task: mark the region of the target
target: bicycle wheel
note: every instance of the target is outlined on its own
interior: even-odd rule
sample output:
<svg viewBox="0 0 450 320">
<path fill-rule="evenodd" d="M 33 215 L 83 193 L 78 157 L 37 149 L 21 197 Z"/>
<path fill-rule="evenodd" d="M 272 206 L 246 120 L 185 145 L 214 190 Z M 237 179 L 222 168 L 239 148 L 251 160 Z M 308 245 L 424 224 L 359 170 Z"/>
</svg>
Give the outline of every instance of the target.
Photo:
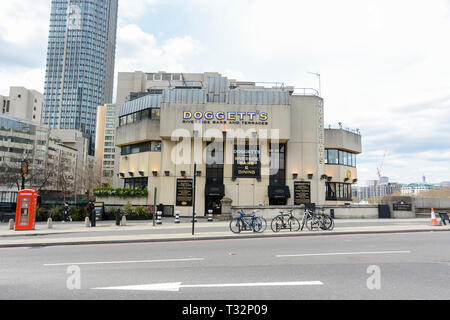
<svg viewBox="0 0 450 320">
<path fill-rule="evenodd" d="M 322 221 L 323 222 L 321 228 L 324 230 L 332 230 L 334 227 L 334 221 L 331 217 L 327 216 L 323 216 Z"/>
<path fill-rule="evenodd" d="M 241 222 L 239 218 L 235 218 L 230 221 L 230 230 L 234 233 L 241 233 L 239 232 L 243 229 L 242 226 L 242 220 Z"/>
<path fill-rule="evenodd" d="M 277 216 L 278 217 L 273 218 L 271 224 L 271 228 L 273 232 L 278 232 L 282 229 L 283 223 L 283 221 L 281 217 Z"/>
<path fill-rule="evenodd" d="M 314 217 L 307 219 L 306 224 L 307 229 L 310 231 L 314 231 L 318 230 L 321 224 L 319 219 L 317 217 Z"/>
<path fill-rule="evenodd" d="M 294 231 L 294 232 L 299 230 L 300 228 L 300 222 L 294 217 L 290 217 L 288 220 L 288 224 L 290 227 L 290 231 Z"/>
<path fill-rule="evenodd" d="M 266 220 L 262 217 L 255 217 L 255 218 L 253 221 L 253 231 L 256 232 L 264 232 L 267 226 L 267 224 Z"/>
</svg>

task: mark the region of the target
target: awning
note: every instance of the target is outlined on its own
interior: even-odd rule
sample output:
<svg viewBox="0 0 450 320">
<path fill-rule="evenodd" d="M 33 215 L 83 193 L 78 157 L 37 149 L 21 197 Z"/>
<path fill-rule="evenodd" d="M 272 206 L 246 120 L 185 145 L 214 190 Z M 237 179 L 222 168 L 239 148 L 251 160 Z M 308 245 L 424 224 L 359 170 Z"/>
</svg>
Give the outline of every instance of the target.
<svg viewBox="0 0 450 320">
<path fill-rule="evenodd" d="M 268 194 L 269 198 L 290 198 L 290 191 L 288 186 L 268 186 Z"/>
<path fill-rule="evenodd" d="M 205 187 L 205 195 L 208 196 L 223 196 L 225 195 L 224 190 L 224 185 L 222 184 L 207 184 Z"/>
</svg>

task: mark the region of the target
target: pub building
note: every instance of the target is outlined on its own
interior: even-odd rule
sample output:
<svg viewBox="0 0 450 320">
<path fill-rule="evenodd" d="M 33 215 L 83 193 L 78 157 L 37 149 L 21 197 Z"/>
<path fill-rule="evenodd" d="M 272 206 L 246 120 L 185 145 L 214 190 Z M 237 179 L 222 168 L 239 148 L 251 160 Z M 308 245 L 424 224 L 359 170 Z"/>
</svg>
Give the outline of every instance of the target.
<svg viewBox="0 0 450 320">
<path fill-rule="evenodd" d="M 148 188 L 147 204 L 154 204 L 154 190 L 157 185 L 157 203 L 172 207 L 183 215 L 190 215 L 192 211 L 192 177 L 196 175 L 195 201 L 197 216 L 207 215 L 210 209 L 217 215 L 221 214 L 222 198 L 230 198 L 232 206 L 247 206 L 251 207 L 297 205 L 312 203 L 318 205 L 347 203 L 352 201 L 352 186 L 357 180 L 356 157 L 361 151 L 361 138 L 360 133 L 340 128 L 334 129 L 324 127 L 324 101 L 315 90 L 300 90 L 287 86 L 262 87 L 252 82 L 242 82 L 228 79 L 217 73 L 191 74 L 177 74 L 175 81 L 154 81 L 156 74 L 134 73 L 119 73 L 119 97 L 124 95 L 124 91 L 135 98 L 121 104 L 116 132 L 116 164 L 114 178 L 114 188 Z M 137 86 L 136 75 L 143 76 Z"/>
</svg>

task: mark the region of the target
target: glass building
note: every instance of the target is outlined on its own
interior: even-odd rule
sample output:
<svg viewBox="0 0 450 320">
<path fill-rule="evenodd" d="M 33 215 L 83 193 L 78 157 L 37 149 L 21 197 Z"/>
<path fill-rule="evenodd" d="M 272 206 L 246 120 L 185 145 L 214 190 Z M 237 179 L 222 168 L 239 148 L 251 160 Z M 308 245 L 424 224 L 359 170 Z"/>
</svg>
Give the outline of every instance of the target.
<svg viewBox="0 0 450 320">
<path fill-rule="evenodd" d="M 90 155 L 94 153 L 96 118 L 97 106 L 112 102 L 113 89 L 118 0 L 52 0 L 45 80 L 45 104 L 41 121 L 51 129 L 79 130 L 87 137 L 91 139 Z"/>
</svg>

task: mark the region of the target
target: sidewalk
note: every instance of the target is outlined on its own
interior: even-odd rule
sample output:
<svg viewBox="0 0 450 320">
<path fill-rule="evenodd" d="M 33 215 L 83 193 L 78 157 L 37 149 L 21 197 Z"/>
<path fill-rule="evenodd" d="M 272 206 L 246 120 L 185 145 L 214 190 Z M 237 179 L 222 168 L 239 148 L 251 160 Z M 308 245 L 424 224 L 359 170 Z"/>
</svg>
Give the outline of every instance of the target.
<svg viewBox="0 0 450 320">
<path fill-rule="evenodd" d="M 276 233 L 272 232 L 269 220 L 266 230 L 262 233 L 257 233 L 245 231 L 237 235 L 229 231 L 229 221 L 216 221 L 210 222 L 200 217 L 195 224 L 195 234 L 192 236 L 192 224 L 189 218 L 184 218 L 180 224 L 175 224 L 171 218 L 164 218 L 162 225 L 153 225 L 152 220 L 140 221 L 127 221 L 126 226 L 116 226 L 114 221 L 97 221 L 96 227 L 85 227 L 84 222 L 72 222 L 68 223 L 54 222 L 52 229 L 48 229 L 46 223 L 37 223 L 34 231 L 16 231 L 8 229 L 8 224 L 0 223 L 0 248 L 15 247 L 32 247 L 69 245 L 146 242 L 188 241 L 193 240 L 224 239 L 259 238 L 299 236 L 306 236 L 356 234 L 378 234 L 387 233 L 412 232 L 450 231 L 450 226 L 430 226 L 430 219 L 335 219 L 335 228 L 331 231 L 310 231 L 306 230 L 295 232 L 286 230 Z"/>
</svg>

